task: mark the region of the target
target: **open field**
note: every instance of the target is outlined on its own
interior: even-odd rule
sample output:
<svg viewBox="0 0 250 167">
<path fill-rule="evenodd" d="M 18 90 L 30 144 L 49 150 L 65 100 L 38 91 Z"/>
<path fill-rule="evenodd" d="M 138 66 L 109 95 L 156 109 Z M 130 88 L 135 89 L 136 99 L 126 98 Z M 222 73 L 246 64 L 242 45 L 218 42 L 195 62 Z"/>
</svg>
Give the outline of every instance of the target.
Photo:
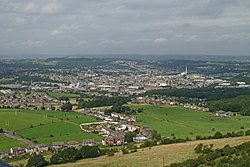
<svg viewBox="0 0 250 167">
<path fill-rule="evenodd" d="M 66 97 L 69 98 L 79 98 L 80 96 L 80 94 L 68 93 L 54 92 L 49 92 L 49 95 L 56 98 Z"/>
<path fill-rule="evenodd" d="M 19 141 L 5 137 L 5 136 L 0 135 L 0 150 L 9 151 L 10 151 L 10 148 L 13 147 L 26 147 L 27 145 Z"/>
<path fill-rule="evenodd" d="M 72 140 L 82 141 L 84 139 L 88 139 L 93 138 L 97 140 L 101 140 L 101 137 L 97 135 L 91 133 L 87 133 L 82 131 L 79 126 L 81 123 L 96 122 L 97 120 L 90 116 L 78 113 L 71 112 L 65 113 L 67 112 L 45 111 L 29 110 L 7 109 L 0 109 L 0 126 L 6 130 L 11 131 L 15 131 L 17 135 L 34 140 L 35 140 L 39 143 L 50 144 L 54 141 L 62 141 L 66 142 Z"/>
<path fill-rule="evenodd" d="M 198 135 L 205 136 L 213 135 L 217 130 L 223 133 L 242 130 L 240 127 L 244 127 L 243 131 L 250 128 L 250 117 L 246 116 L 237 116 L 228 118 L 214 117 L 213 113 L 207 112 L 203 112 L 184 108 L 175 106 L 171 106 L 163 105 L 165 106 L 142 105 L 130 105 L 131 108 L 143 108 L 143 113 L 136 114 L 138 122 L 137 124 L 141 126 L 147 125 L 155 129 L 162 135 L 166 137 L 170 137 L 173 133 L 177 138 L 184 138 L 188 137 L 193 138 Z"/>
<path fill-rule="evenodd" d="M 208 144 L 214 144 L 214 148 L 221 148 L 228 144 L 232 146 L 241 144 L 245 142 L 250 141 L 250 136 L 246 136 L 244 137 L 233 138 L 217 139 L 211 140 L 195 141 L 184 143 L 156 146 L 151 148 L 139 149 L 138 152 L 124 155 L 121 153 L 117 153 L 112 157 L 105 156 L 97 158 L 81 160 L 74 163 L 71 163 L 59 165 L 55 165 L 52 167 L 83 167 L 81 166 L 88 167 L 104 167 L 102 166 L 109 167 L 141 167 L 139 166 L 148 167 L 160 167 L 164 165 L 168 165 L 175 162 L 181 162 L 188 159 L 192 158 L 196 158 L 199 154 L 194 154 L 194 149 L 199 143 Z"/>
<path fill-rule="evenodd" d="M 5 84 L 9 82 L 9 81 L 13 81 L 15 79 L 13 78 L 0 78 L 0 84 Z"/>
</svg>

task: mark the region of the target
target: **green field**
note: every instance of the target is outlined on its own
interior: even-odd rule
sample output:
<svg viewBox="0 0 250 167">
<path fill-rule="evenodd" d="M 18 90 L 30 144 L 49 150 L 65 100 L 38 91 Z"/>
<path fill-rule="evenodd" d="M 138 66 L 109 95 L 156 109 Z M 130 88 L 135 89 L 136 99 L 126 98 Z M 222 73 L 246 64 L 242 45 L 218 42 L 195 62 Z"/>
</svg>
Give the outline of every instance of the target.
<svg viewBox="0 0 250 167">
<path fill-rule="evenodd" d="M 15 147 L 26 147 L 27 145 L 19 141 L 5 137 L 5 136 L 0 135 L 0 150 L 9 151 L 10 151 L 10 148 Z"/>
<path fill-rule="evenodd" d="M 250 140 L 250 136 L 243 136 L 245 137 L 233 138 L 228 138 L 212 140 L 193 141 L 184 143 L 165 145 L 155 146 L 151 148 L 138 149 L 138 151 L 134 153 L 126 154 L 122 154 L 121 152 L 117 153 L 113 156 L 103 156 L 96 158 L 92 158 L 80 160 L 72 163 L 52 165 L 52 167 L 90 167 L 161 167 L 165 165 L 170 165 L 171 163 L 182 162 L 188 159 L 196 158 L 201 154 L 195 154 L 194 149 L 198 144 L 203 143 L 204 145 L 208 145 L 213 144 L 214 148 L 221 148 L 225 146 L 225 145 L 229 145 L 233 146 L 241 144 Z M 18 162 L 14 162 L 13 165 L 18 165 Z"/>
<path fill-rule="evenodd" d="M 94 122 L 98 121 L 96 119 L 90 116 L 79 113 L 69 112 L 68 113 L 64 112 L 48 111 L 27 110 L 9 109 L 0 109 L 0 127 L 4 128 L 5 130 L 14 131 L 16 132 L 16 134 L 30 139 L 34 141 L 35 139 L 39 143 L 50 144 L 55 141 L 62 141 L 66 142 L 72 140 L 82 141 L 84 139 L 91 139 L 93 138 L 99 141 L 101 140 L 101 137 L 95 134 L 83 132 L 80 128 L 80 123 Z"/>
<path fill-rule="evenodd" d="M 213 135 L 217 130 L 223 133 L 242 130 L 241 127 L 244 127 L 244 130 L 250 129 L 250 116 L 237 116 L 229 118 L 225 118 L 215 117 L 212 113 L 208 112 L 204 112 L 173 106 L 167 106 L 139 105 L 130 105 L 130 107 L 136 109 L 143 108 L 143 113 L 136 114 L 139 126 L 147 125 L 155 129 L 162 135 L 166 137 L 170 137 L 173 133 L 176 137 L 183 138 L 189 137 L 194 139 L 196 135 L 206 136 Z M 211 130 L 214 129 L 214 131 Z"/>
<path fill-rule="evenodd" d="M 70 98 L 79 98 L 80 96 L 80 94 L 69 93 L 55 92 L 50 92 L 49 95 L 58 99 L 59 98 L 65 97 Z"/>
</svg>

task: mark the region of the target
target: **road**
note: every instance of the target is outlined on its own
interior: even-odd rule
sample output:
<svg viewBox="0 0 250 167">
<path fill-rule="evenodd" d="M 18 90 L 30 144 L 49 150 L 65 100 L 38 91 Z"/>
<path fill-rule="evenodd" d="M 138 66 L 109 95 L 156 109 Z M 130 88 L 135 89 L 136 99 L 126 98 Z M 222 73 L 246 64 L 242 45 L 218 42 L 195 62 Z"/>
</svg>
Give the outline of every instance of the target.
<svg viewBox="0 0 250 167">
<path fill-rule="evenodd" d="M 13 132 L 8 131 L 4 133 L 3 132 L 3 136 L 7 136 L 6 137 L 20 141 L 31 146 L 32 145 L 34 145 L 34 143 L 30 140 L 23 138 L 22 138 L 19 136 L 14 135 Z"/>
</svg>

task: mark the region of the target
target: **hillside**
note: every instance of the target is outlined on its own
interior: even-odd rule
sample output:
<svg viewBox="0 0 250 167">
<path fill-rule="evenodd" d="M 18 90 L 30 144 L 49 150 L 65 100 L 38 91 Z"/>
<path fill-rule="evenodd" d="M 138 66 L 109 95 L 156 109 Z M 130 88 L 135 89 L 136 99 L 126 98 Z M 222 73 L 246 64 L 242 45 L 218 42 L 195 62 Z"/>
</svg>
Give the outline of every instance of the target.
<svg viewBox="0 0 250 167">
<path fill-rule="evenodd" d="M 239 112 L 243 115 L 250 115 L 250 95 L 243 95 L 234 98 L 230 98 L 214 101 L 209 102 L 208 105 L 211 110 L 215 111 L 222 110 L 226 111 Z"/>
<path fill-rule="evenodd" d="M 164 106 L 144 105 L 135 105 L 130 105 L 131 108 L 136 109 L 143 109 L 143 113 L 138 113 L 135 115 L 137 118 L 137 125 L 143 126 L 147 125 L 157 130 L 162 136 L 167 137 L 175 136 L 178 138 L 184 138 L 188 137 L 190 138 L 194 138 L 198 135 L 203 136 L 207 136 L 212 135 L 216 132 L 219 131 L 224 134 L 228 132 L 237 131 L 241 131 L 243 126 L 245 130 L 250 128 L 250 117 L 246 116 L 236 116 L 228 118 L 220 117 L 215 117 L 213 113 L 209 112 L 203 112 L 176 106 L 162 105 Z"/>
<path fill-rule="evenodd" d="M 215 148 L 221 148 L 228 144 L 232 146 L 238 145 L 245 142 L 250 141 L 250 136 L 245 137 L 233 138 L 221 139 L 211 140 L 195 141 L 184 143 L 156 146 L 155 147 L 139 150 L 135 153 L 124 155 L 120 153 L 116 153 L 114 157 L 107 157 L 107 156 L 91 159 L 87 159 L 75 162 L 76 163 L 71 163 L 60 165 L 54 165 L 51 167 L 83 167 L 81 166 L 88 167 L 104 167 L 102 166 L 111 167 L 115 167 L 119 166 L 126 167 L 136 167 L 140 166 L 147 167 L 152 167 L 169 165 L 175 162 L 181 162 L 188 159 L 197 157 L 199 155 L 194 153 L 194 149 L 199 143 L 203 143 L 204 145 L 213 144 Z"/>
<path fill-rule="evenodd" d="M 90 116 L 79 113 L 71 112 L 46 111 L 25 110 L 11 109 L 0 109 L 0 127 L 7 131 L 15 132 L 19 136 L 32 140 L 35 143 L 51 144 L 53 142 L 58 141 L 62 141 L 67 142 L 71 140 L 76 140 L 81 142 L 84 139 L 95 139 L 100 141 L 101 137 L 95 134 L 91 133 L 84 132 L 80 129 L 79 125 L 82 123 L 93 122 L 97 121 L 96 119 Z M 0 149 L 9 150 L 11 146 L 8 147 L 0 145 Z M 17 146 L 21 146 L 19 143 Z"/>
</svg>

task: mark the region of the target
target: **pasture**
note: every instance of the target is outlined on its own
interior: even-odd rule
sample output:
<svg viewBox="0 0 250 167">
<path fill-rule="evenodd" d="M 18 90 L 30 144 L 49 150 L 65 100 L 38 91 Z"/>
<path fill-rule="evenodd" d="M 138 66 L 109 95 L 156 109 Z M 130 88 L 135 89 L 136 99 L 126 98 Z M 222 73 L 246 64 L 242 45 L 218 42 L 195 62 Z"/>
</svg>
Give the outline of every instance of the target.
<svg viewBox="0 0 250 167">
<path fill-rule="evenodd" d="M 219 131 L 223 133 L 243 130 L 250 129 L 250 116 L 236 116 L 228 118 L 215 117 L 212 112 L 203 112 L 184 108 L 176 106 L 171 106 L 165 105 L 161 106 L 145 105 L 139 105 L 135 104 L 129 106 L 135 109 L 142 108 L 144 113 L 137 113 L 136 116 L 138 121 L 136 125 L 142 126 L 147 125 L 157 130 L 162 136 L 166 137 L 170 137 L 174 135 L 178 138 L 187 138 L 185 137 L 194 138 L 198 135 L 205 136 L 213 135 L 215 132 Z"/>
<path fill-rule="evenodd" d="M 0 150 L 9 151 L 10 151 L 10 148 L 15 147 L 26 147 L 27 145 L 19 141 L 12 139 L 9 138 L 4 136 L 0 135 Z"/>
<path fill-rule="evenodd" d="M 84 139 L 94 139 L 100 142 L 101 137 L 95 134 L 91 133 L 84 132 L 80 129 L 79 125 L 82 123 L 94 122 L 98 121 L 96 119 L 90 116 L 79 113 L 71 112 L 46 111 L 30 110 L 6 109 L 0 109 L 0 127 L 6 130 L 16 132 L 16 134 L 23 137 L 39 143 L 50 144 L 55 141 L 62 141 L 67 142 L 73 140 L 81 141 Z"/>
</svg>

